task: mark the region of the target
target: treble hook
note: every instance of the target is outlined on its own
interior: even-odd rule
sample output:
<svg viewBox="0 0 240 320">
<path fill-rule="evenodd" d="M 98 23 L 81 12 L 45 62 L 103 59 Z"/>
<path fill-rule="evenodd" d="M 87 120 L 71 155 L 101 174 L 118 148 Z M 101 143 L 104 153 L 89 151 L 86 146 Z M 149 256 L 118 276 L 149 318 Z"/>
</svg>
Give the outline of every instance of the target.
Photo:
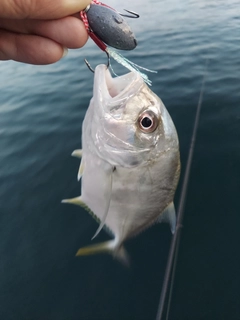
<svg viewBox="0 0 240 320">
<path fill-rule="evenodd" d="M 84 59 L 85 62 L 89 70 L 94 73 L 95 71 L 91 66 L 87 59 Z M 107 68 L 108 69 L 110 65 L 110 57 L 108 52 L 106 50 L 105 52 L 107 56 L 108 62 L 106 66 Z"/>
<path fill-rule="evenodd" d="M 119 13 L 121 16 L 131 18 L 138 18 L 141 16 L 135 12 L 128 10 L 124 9 L 124 11 L 125 11 L 131 14 L 132 15 L 128 15 Z"/>
</svg>

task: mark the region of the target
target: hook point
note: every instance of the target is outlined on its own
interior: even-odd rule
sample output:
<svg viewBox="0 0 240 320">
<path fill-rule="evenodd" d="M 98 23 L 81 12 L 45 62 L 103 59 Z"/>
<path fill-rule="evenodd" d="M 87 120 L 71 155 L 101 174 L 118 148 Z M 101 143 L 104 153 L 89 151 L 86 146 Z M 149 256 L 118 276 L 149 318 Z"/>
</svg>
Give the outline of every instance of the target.
<svg viewBox="0 0 240 320">
<path fill-rule="evenodd" d="M 128 15 L 119 13 L 120 15 L 125 17 L 132 18 L 139 18 L 140 16 L 140 15 L 133 11 L 132 11 L 125 9 L 123 10 L 125 11 L 131 14 L 132 15 Z"/>
<path fill-rule="evenodd" d="M 95 71 L 91 66 L 87 59 L 84 59 L 85 63 L 90 71 L 94 73 Z M 106 50 L 105 52 L 107 56 L 108 62 L 106 66 L 107 68 L 108 69 L 110 65 L 110 56 L 108 52 Z"/>
</svg>

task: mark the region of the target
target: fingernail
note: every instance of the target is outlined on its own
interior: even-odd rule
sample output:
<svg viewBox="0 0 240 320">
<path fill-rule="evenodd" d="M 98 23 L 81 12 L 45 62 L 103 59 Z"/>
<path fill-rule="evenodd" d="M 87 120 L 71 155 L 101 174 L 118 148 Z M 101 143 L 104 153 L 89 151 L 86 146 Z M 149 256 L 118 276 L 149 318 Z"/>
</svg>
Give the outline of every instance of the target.
<svg viewBox="0 0 240 320">
<path fill-rule="evenodd" d="M 63 53 L 62 58 L 64 58 L 68 53 L 68 48 L 64 47 L 63 48 Z"/>
</svg>

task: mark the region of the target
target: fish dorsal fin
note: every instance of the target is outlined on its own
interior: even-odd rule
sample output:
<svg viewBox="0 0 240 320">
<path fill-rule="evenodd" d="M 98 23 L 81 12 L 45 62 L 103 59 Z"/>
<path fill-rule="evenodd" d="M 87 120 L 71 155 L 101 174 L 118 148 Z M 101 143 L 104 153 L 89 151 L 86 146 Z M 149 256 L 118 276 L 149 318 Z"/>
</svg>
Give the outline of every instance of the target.
<svg viewBox="0 0 240 320">
<path fill-rule="evenodd" d="M 81 196 L 78 196 L 78 197 L 67 199 L 62 200 L 61 202 L 63 203 L 67 203 L 77 205 L 83 208 L 88 211 L 90 211 L 90 210 L 87 205 L 83 202 Z"/>
<path fill-rule="evenodd" d="M 101 222 L 96 232 L 92 238 L 92 240 L 97 236 L 104 226 L 109 211 L 110 201 L 111 203 L 112 189 L 113 171 L 116 169 L 112 167 L 109 169 L 109 173 L 107 175 L 108 179 L 106 183 L 105 194 L 105 199 L 106 199 L 104 211 L 103 216 L 101 220 Z"/>
<path fill-rule="evenodd" d="M 93 218 L 99 223 L 100 223 L 100 220 L 82 200 L 81 196 L 80 196 L 73 198 L 69 199 L 65 199 L 60 202 L 65 203 L 77 205 L 81 207 L 87 211 L 89 213 L 90 213 Z M 111 230 L 108 231 L 111 232 Z"/>
<path fill-rule="evenodd" d="M 170 224 L 170 226 L 172 234 L 174 234 L 176 227 L 176 218 L 175 207 L 173 202 L 171 202 L 164 210 L 159 217 L 157 221 L 159 223 L 166 222 Z"/>
</svg>

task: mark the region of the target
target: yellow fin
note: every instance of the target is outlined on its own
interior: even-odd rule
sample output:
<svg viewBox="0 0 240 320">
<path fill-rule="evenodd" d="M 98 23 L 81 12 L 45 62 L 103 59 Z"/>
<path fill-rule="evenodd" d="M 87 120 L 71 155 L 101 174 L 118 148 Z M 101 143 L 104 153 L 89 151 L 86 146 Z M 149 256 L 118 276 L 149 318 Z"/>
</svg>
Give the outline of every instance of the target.
<svg viewBox="0 0 240 320">
<path fill-rule="evenodd" d="M 110 241 L 103 242 L 101 243 L 88 246 L 81 248 L 77 251 L 76 256 L 82 256 L 96 254 L 106 252 L 111 253 L 109 252 L 113 251 L 115 245 L 115 241 L 114 240 L 110 240 Z"/>
<path fill-rule="evenodd" d="M 84 202 L 81 200 L 81 196 L 73 198 L 69 199 L 65 199 L 60 202 L 64 203 L 68 203 L 81 206 L 81 207 L 85 207 L 86 206 Z"/>
<path fill-rule="evenodd" d="M 92 211 L 87 205 L 86 203 L 82 201 L 81 196 L 80 196 L 78 197 L 77 197 L 69 199 L 65 199 L 60 202 L 63 203 L 67 203 L 77 205 L 81 207 L 87 211 L 89 213 L 90 213 L 93 218 L 99 223 L 100 223 L 100 220 Z M 111 233 L 109 234 L 112 234 L 111 230 L 107 230 Z"/>
<path fill-rule="evenodd" d="M 71 155 L 73 156 L 81 159 L 82 157 L 82 149 L 77 149 L 73 151 Z"/>
<path fill-rule="evenodd" d="M 130 265 L 130 260 L 128 254 L 123 246 L 120 246 L 122 247 L 116 249 L 116 242 L 115 240 L 112 240 L 108 241 L 92 245 L 81 248 L 77 251 L 76 256 L 84 256 L 98 254 L 104 253 L 108 253 L 112 254 L 114 258 L 118 259 L 123 265 L 128 266 Z"/>
</svg>

